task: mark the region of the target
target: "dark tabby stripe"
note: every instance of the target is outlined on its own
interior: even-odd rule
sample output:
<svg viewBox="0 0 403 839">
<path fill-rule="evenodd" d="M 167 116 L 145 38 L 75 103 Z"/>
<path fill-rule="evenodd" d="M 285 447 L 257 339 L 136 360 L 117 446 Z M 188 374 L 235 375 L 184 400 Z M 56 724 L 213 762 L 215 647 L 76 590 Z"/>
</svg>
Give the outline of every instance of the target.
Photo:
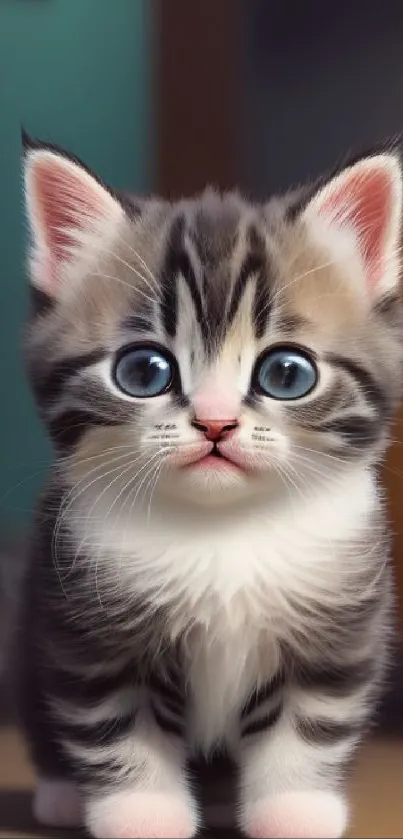
<svg viewBox="0 0 403 839">
<path fill-rule="evenodd" d="M 119 717 L 104 720 L 100 722 L 90 724 L 63 721 L 57 723 L 60 734 L 62 738 L 72 744 L 76 745 L 85 746 L 89 748 L 93 747 L 110 745 L 126 737 L 135 727 L 136 714 L 134 711 Z"/>
<path fill-rule="evenodd" d="M 307 320 L 298 314 L 282 312 L 276 317 L 276 327 L 279 331 L 284 332 L 294 332 L 298 330 L 303 328 L 307 328 Z"/>
<path fill-rule="evenodd" d="M 369 418 L 354 414 L 350 414 L 340 418 L 338 418 L 318 426 L 318 430 L 325 431 L 338 434 L 345 438 L 348 443 L 358 448 L 363 448 L 375 442 L 379 435 L 379 418 Z"/>
<path fill-rule="evenodd" d="M 180 715 L 184 713 L 184 705 L 179 703 L 175 700 L 173 700 L 166 695 L 163 694 L 161 691 L 158 695 L 162 701 L 164 706 L 173 714 Z"/>
<path fill-rule="evenodd" d="M 164 678 L 163 674 L 155 673 L 150 676 L 148 682 L 149 688 L 160 696 L 163 700 L 164 704 L 171 707 L 174 712 L 180 713 L 184 711 L 186 701 L 184 693 L 180 685 L 177 685 L 172 678 Z"/>
<path fill-rule="evenodd" d="M 329 719 L 321 718 L 313 720 L 308 718 L 298 717 L 295 724 L 298 734 L 308 743 L 315 745 L 333 745 L 340 741 L 348 738 L 352 736 L 359 730 L 354 722 L 340 722 Z"/>
<path fill-rule="evenodd" d="M 163 327 L 167 335 L 171 337 L 175 337 L 177 326 L 177 320 L 178 300 L 176 279 L 177 263 L 177 255 L 181 250 L 183 246 L 183 234 L 185 221 L 183 216 L 178 216 L 173 222 L 166 247 L 166 254 L 163 266 L 161 272 L 161 280 L 162 290 L 160 308 Z"/>
<path fill-rule="evenodd" d="M 100 790 L 104 786 L 109 788 L 116 778 L 119 771 L 119 778 L 123 783 L 126 775 L 129 781 L 132 774 L 132 768 L 129 764 L 121 763 L 115 755 L 109 759 L 93 762 L 90 758 L 90 751 L 89 758 L 86 762 L 83 757 L 76 758 L 68 753 L 66 755 L 67 761 L 73 771 L 75 777 L 82 787 L 99 795 Z"/>
<path fill-rule="evenodd" d="M 263 260 L 266 252 L 266 248 L 264 239 L 259 229 L 253 224 L 251 224 L 248 229 L 247 234 L 247 240 L 250 251 L 254 253 L 258 256 Z"/>
<path fill-rule="evenodd" d="M 347 696 L 362 687 L 371 680 L 373 672 L 373 662 L 370 660 L 363 660 L 353 664 L 340 664 L 337 668 L 330 665 L 307 663 L 302 664 L 295 669 L 295 677 L 298 684 L 302 687 L 316 691 L 320 691 L 335 697 L 340 697 Z"/>
<path fill-rule="evenodd" d="M 278 691 L 284 684 L 284 674 L 280 671 L 278 671 L 269 682 L 253 693 L 244 706 L 241 712 L 241 718 L 244 719 L 248 716 L 266 701 L 272 698 L 276 691 Z"/>
<path fill-rule="evenodd" d="M 345 371 L 353 378 L 358 386 L 377 410 L 383 413 L 387 410 L 387 404 L 385 394 L 374 378 L 371 373 L 360 364 L 352 360 L 337 354 L 330 353 L 326 356 L 326 360 L 335 367 Z"/>
<path fill-rule="evenodd" d="M 379 606 L 379 595 L 375 593 L 368 596 L 360 602 L 352 606 L 321 606 L 320 611 L 321 620 L 326 627 L 339 626 L 341 632 L 356 636 L 365 632 L 368 625 L 376 614 Z M 302 619 L 312 619 L 312 607 L 307 604 L 303 605 L 290 595 L 289 603 Z M 293 666 L 303 669 L 311 667 L 311 663 L 305 664 L 302 658 Z M 287 646 L 284 646 L 284 656 L 293 659 L 293 655 Z M 329 669 L 338 671 L 338 665 L 328 663 Z M 322 664 L 317 664 L 318 658 L 313 663 L 314 670 L 320 668 Z M 386 579 L 387 570 L 381 576 L 382 581 Z M 357 665 L 351 664 L 353 671 Z M 361 662 L 357 662 L 358 667 Z M 302 642 L 303 635 L 300 639 Z"/>
<path fill-rule="evenodd" d="M 172 401 L 174 406 L 179 409 L 182 408 L 190 408 L 191 404 L 189 397 L 182 393 L 173 391 L 171 395 Z"/>
<path fill-rule="evenodd" d="M 178 263 L 178 273 L 182 275 L 187 284 L 194 305 L 197 321 L 204 331 L 205 329 L 205 322 L 202 299 L 197 283 L 195 274 L 189 257 L 187 253 L 184 250 L 180 255 Z"/>
<path fill-rule="evenodd" d="M 251 386 L 248 392 L 243 399 L 243 404 L 254 409 L 258 405 L 262 398 Z"/>
<path fill-rule="evenodd" d="M 82 370 L 97 363 L 106 357 L 106 351 L 100 347 L 90 352 L 79 355 L 67 357 L 53 364 L 51 368 L 43 373 L 43 375 L 36 380 L 35 386 L 37 395 L 43 402 L 56 401 L 59 397 L 64 384 Z"/>
<path fill-rule="evenodd" d="M 124 329 L 129 331 L 133 331 L 137 333 L 144 333 L 153 332 L 154 327 L 152 321 L 145 316 L 137 314 L 132 314 L 125 318 L 122 325 Z"/>
<path fill-rule="evenodd" d="M 394 294 L 388 294 L 383 297 L 375 304 L 374 311 L 383 318 L 387 325 L 393 329 L 397 329 L 401 330 L 403 326 L 403 322 L 401 302 L 398 295 Z"/>
<path fill-rule="evenodd" d="M 262 338 L 267 328 L 271 313 L 270 294 L 268 283 L 261 270 L 257 276 L 255 293 L 253 305 L 253 320 L 256 339 Z"/>
<path fill-rule="evenodd" d="M 53 309 L 53 299 L 43 291 L 35 286 L 30 286 L 30 315 L 35 318 L 39 315 L 45 314 Z"/>
<path fill-rule="evenodd" d="M 160 729 L 166 733 L 172 734 L 176 736 L 183 736 L 185 732 L 185 725 L 184 720 L 179 719 L 175 719 L 165 713 L 163 709 L 156 706 L 155 703 L 151 702 L 152 711 L 156 722 Z"/>
<path fill-rule="evenodd" d="M 59 671 L 53 674 L 52 693 L 55 697 L 68 702 L 72 702 L 84 708 L 91 708 L 105 701 L 110 697 L 120 691 L 135 685 L 135 674 L 132 664 L 117 672 L 103 675 L 95 676 L 88 672 L 84 680 L 80 675 Z"/>
<path fill-rule="evenodd" d="M 260 268 L 257 275 L 254 300 L 253 305 L 253 321 L 255 332 L 256 339 L 262 338 L 267 326 L 271 314 L 270 295 L 270 291 L 268 279 L 267 251 L 265 241 L 261 234 L 253 224 L 248 231 L 248 242 L 250 250 L 260 262 Z"/>
<path fill-rule="evenodd" d="M 92 426 L 106 426 L 119 425 L 119 420 L 106 419 L 97 414 L 87 410 L 75 408 L 76 409 L 67 409 L 52 419 L 49 424 L 49 433 L 58 450 L 64 453 L 77 444 L 80 439 L 87 429 Z"/>
<path fill-rule="evenodd" d="M 282 711 L 282 705 L 280 704 L 264 716 L 248 723 L 241 728 L 241 736 L 244 737 L 262 732 L 274 726 L 280 718 Z"/>
<path fill-rule="evenodd" d="M 246 257 L 243 263 L 239 274 L 235 283 L 228 311 L 228 324 L 231 324 L 235 317 L 239 307 L 247 285 L 252 278 L 254 276 L 260 272 L 262 268 L 262 261 L 260 256 L 250 253 Z"/>
<path fill-rule="evenodd" d="M 173 223 L 167 248 L 167 253 L 162 272 L 162 290 L 161 313 L 164 329 L 169 336 L 174 337 L 177 329 L 177 313 L 178 305 L 177 282 L 178 276 L 181 275 L 188 287 L 194 306 L 197 320 L 205 335 L 207 324 L 204 314 L 202 298 L 198 287 L 194 270 L 189 256 L 186 251 L 184 242 L 185 220 L 183 216 L 179 216 Z"/>
<path fill-rule="evenodd" d="M 120 191 L 114 190 L 113 193 L 118 200 L 128 216 L 133 221 L 139 221 L 141 218 L 143 210 L 142 203 L 138 198 L 138 197 L 124 191 Z"/>
</svg>

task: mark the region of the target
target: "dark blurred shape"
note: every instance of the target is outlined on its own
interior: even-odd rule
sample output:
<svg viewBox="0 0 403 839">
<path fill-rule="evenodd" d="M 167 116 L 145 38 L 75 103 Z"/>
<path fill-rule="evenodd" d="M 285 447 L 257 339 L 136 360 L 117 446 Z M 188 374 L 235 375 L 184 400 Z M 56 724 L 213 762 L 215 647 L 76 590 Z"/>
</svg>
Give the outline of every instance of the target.
<svg viewBox="0 0 403 839">
<path fill-rule="evenodd" d="M 370 3 L 365 0 L 330 2 L 319 0 L 242 0 L 242 13 L 244 90 L 243 115 L 239 117 L 243 130 L 239 152 L 241 185 L 255 197 L 264 198 L 273 192 L 282 190 L 330 169 L 351 150 L 355 152 L 401 133 L 403 126 L 403 3 L 399 0 L 376 0 Z"/>
<path fill-rule="evenodd" d="M 23 582 L 25 567 L 25 545 L 23 541 L 14 539 L 7 539 L 2 537 L 0 541 L 0 719 L 9 714 L 15 704 L 15 684 L 16 658 L 18 661 L 18 651 L 16 647 L 16 640 L 20 603 L 21 587 Z"/>
<path fill-rule="evenodd" d="M 377 722 L 377 732 L 382 735 L 393 736 L 403 736 L 403 648 L 401 647 L 396 653 L 389 676 L 387 689 L 385 691 L 379 711 L 379 716 Z"/>
</svg>

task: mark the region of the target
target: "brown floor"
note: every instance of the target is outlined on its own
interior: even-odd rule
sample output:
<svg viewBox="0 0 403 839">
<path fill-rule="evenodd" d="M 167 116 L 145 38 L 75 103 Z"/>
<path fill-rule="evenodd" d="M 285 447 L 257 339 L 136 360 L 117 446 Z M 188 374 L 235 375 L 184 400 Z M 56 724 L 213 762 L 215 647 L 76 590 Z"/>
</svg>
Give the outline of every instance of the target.
<svg viewBox="0 0 403 839">
<path fill-rule="evenodd" d="M 386 837 L 393 839 L 403 839 L 403 741 L 373 742 L 367 744 L 362 751 L 351 785 L 351 795 L 353 814 L 353 822 L 349 835 L 350 839 L 379 839 Z M 20 739 L 13 728 L 3 727 L 0 731 L 0 837 L 37 837 L 55 836 L 54 830 L 51 834 L 34 825 L 30 813 L 30 798 L 33 781 L 33 773 L 27 762 L 24 749 Z M 68 834 L 64 831 L 63 836 L 67 839 Z"/>
</svg>

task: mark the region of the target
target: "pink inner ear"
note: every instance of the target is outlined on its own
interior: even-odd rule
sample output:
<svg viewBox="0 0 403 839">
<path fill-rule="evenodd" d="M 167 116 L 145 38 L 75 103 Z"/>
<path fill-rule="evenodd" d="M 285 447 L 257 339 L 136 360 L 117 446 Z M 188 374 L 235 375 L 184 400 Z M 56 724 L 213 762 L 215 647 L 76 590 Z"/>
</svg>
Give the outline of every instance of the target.
<svg viewBox="0 0 403 839">
<path fill-rule="evenodd" d="M 54 267 L 60 261 L 67 261 L 71 256 L 71 249 L 77 242 L 77 233 L 89 227 L 91 219 L 98 218 L 102 215 L 99 196 L 92 190 L 90 186 L 72 171 L 57 162 L 44 161 L 37 163 L 33 180 L 34 200 L 42 234 L 50 253 L 50 262 Z"/>
<path fill-rule="evenodd" d="M 371 286 L 375 286 L 380 279 L 384 268 L 385 251 L 384 247 L 392 206 L 392 181 L 390 172 L 379 167 L 353 173 L 343 181 L 324 201 L 321 208 L 326 213 L 330 213 L 334 219 L 350 222 L 357 235 L 361 251 L 367 270 L 368 281 Z"/>
</svg>

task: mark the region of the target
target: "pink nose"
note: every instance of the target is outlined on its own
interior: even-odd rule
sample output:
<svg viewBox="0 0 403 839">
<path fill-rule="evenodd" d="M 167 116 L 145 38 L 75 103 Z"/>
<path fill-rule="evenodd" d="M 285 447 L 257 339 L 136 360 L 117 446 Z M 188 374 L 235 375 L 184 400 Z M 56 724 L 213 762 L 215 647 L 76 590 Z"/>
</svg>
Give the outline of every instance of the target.
<svg viewBox="0 0 403 839">
<path fill-rule="evenodd" d="M 238 422 L 236 419 L 216 420 L 194 419 L 191 424 L 197 429 L 204 433 L 206 439 L 212 442 L 216 442 L 224 438 L 231 431 L 238 426 Z"/>
</svg>

